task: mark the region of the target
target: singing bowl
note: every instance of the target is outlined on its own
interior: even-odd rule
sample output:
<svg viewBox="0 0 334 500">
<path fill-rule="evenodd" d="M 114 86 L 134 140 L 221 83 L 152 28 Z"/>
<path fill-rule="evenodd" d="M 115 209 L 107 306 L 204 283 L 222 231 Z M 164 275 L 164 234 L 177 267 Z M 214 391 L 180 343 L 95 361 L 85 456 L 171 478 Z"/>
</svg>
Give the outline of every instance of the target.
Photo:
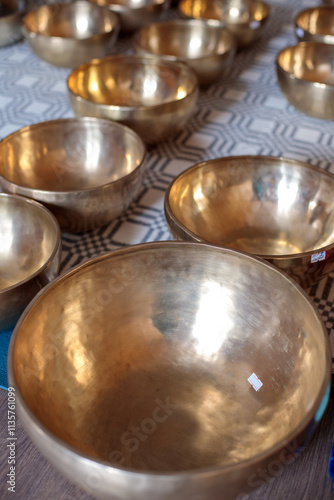
<svg viewBox="0 0 334 500">
<path fill-rule="evenodd" d="M 191 69 L 182 63 L 135 55 L 119 55 L 91 61 L 73 70 L 67 81 L 70 105 L 77 116 L 95 116 L 121 122 L 134 130 L 148 144 L 153 144 L 171 138 L 184 129 L 197 104 L 199 90 L 196 76 Z"/>
<path fill-rule="evenodd" d="M 211 19 L 219 21 L 224 24 L 234 37 L 239 48 L 245 47 L 258 39 L 261 35 L 270 15 L 270 6 L 264 2 L 259 0 L 225 0 L 221 1 L 209 0 L 180 0 L 178 7 L 180 14 L 186 17 L 201 19 Z"/>
<path fill-rule="evenodd" d="M 0 4 L 0 47 L 6 46 L 18 42 L 22 37 L 22 18 L 27 12 L 30 2 L 30 0 L 2 0 Z"/>
<path fill-rule="evenodd" d="M 192 20 L 174 20 L 152 24 L 137 31 L 133 38 L 133 44 L 135 51 L 141 55 L 148 55 L 161 56 L 170 60 L 183 62 L 192 68 L 197 77 L 199 85 L 206 86 L 216 81 L 226 69 L 230 67 L 234 58 L 236 50 L 236 44 L 234 38 L 229 33 L 218 21 Z"/>
<path fill-rule="evenodd" d="M 305 163 L 286 158 L 262 156 L 238 156 L 213 159 L 196 164 L 183 172 L 170 183 L 165 195 L 165 216 L 172 235 L 177 239 L 204 242 L 240 250 L 267 260 L 281 270 L 287 273 L 305 288 L 319 281 L 334 269 L 334 175 Z"/>
<path fill-rule="evenodd" d="M 170 0 L 89 0 L 94 3 L 106 7 L 119 16 L 121 33 L 128 35 L 145 26 L 159 20 L 168 9 L 170 4 Z"/>
<path fill-rule="evenodd" d="M 303 113 L 316 118 L 330 120 L 334 120 L 334 45 L 317 42 L 300 42 L 293 46 L 289 46 L 280 51 L 276 59 L 276 66 L 277 78 L 282 92 L 291 105 Z"/>
<path fill-rule="evenodd" d="M 0 193 L 0 331 L 12 328 L 31 299 L 47 284 L 56 277 L 59 271 L 61 252 L 61 235 L 59 225 L 53 215 L 42 205 L 26 198 L 8 194 Z"/>
<path fill-rule="evenodd" d="M 300 41 L 321 42 L 334 44 L 334 6 L 321 6 L 306 9 L 300 12 L 295 19 L 295 32 L 298 39 Z"/>
<path fill-rule="evenodd" d="M 25 15 L 22 28 L 23 34 L 27 42 L 38 57 L 55 66 L 71 68 L 95 58 L 102 57 L 110 53 L 118 37 L 120 26 L 118 18 L 115 14 L 104 8 L 84 0 L 78 0 L 70 3 L 43 5 Z"/>
<path fill-rule="evenodd" d="M 18 416 L 40 451 L 67 477 L 99 499 L 230 500 L 254 487 L 257 476 L 275 463 L 283 466 L 310 437 L 327 404 L 331 360 L 328 336 L 318 312 L 299 286 L 266 262 L 236 251 L 194 243 L 176 242 L 155 242 L 121 249 L 96 258 L 67 273 L 45 289 L 27 308 L 14 331 L 9 350 L 8 365 L 9 384 L 15 388 Z"/>
<path fill-rule="evenodd" d="M 8 136 L 0 142 L 0 185 L 4 191 L 29 197 L 45 204 L 57 218 L 62 230 L 72 232 L 83 232 L 105 225 L 124 212 L 135 198 L 142 184 L 145 169 L 146 147 L 138 135 L 126 127 L 110 121 L 93 118 L 63 119 L 44 122 L 25 127 Z"/>
</svg>

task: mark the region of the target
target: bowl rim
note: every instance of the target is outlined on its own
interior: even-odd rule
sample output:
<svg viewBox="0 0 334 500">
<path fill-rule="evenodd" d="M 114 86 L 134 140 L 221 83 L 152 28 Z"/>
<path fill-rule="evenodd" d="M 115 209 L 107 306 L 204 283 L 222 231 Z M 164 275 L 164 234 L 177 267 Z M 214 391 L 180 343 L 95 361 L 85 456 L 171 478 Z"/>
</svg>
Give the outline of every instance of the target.
<svg viewBox="0 0 334 500">
<path fill-rule="evenodd" d="M 100 109 L 107 110 L 120 110 L 130 112 L 133 110 L 144 112 L 158 110 L 176 103 L 181 103 L 192 97 L 198 92 L 199 86 L 197 77 L 194 71 L 186 64 L 184 62 L 171 60 L 157 56 L 151 55 L 143 56 L 136 54 L 125 55 L 121 54 L 117 54 L 91 60 L 78 66 L 72 70 L 67 79 L 67 88 L 70 95 L 77 102 L 96 106 Z M 175 99 L 162 102 L 158 104 L 148 105 L 128 106 L 112 105 L 114 104 L 97 103 L 83 97 L 73 91 L 70 86 L 70 80 L 77 77 L 76 76 L 79 71 L 86 71 L 87 68 L 94 66 L 98 66 L 106 64 L 110 61 L 116 61 L 118 60 L 124 60 L 125 63 L 130 63 L 136 60 L 143 65 L 149 64 L 151 66 L 156 65 L 178 69 L 180 73 L 186 75 L 192 83 L 192 89 L 185 96 L 180 99 Z"/>
<path fill-rule="evenodd" d="M 319 15 L 323 15 L 330 16 L 330 19 L 334 18 L 334 4 L 319 4 L 321 5 L 306 8 L 298 12 L 294 19 L 295 35 L 299 41 L 309 41 L 329 43 L 334 44 L 334 31 L 330 32 L 322 32 L 311 30 L 309 26 L 307 26 L 309 24 L 310 18 L 313 14 L 318 12 Z M 306 26 L 301 25 L 304 23 L 302 23 L 304 16 L 306 17 Z"/>
<path fill-rule="evenodd" d="M 13 182 L 4 177 L 0 170 L 0 189 L 2 183 L 8 184 L 26 192 L 33 192 L 37 194 L 44 195 L 52 193 L 58 196 L 58 195 L 67 196 L 76 193 L 88 193 L 103 189 L 122 182 L 127 178 L 129 178 L 135 174 L 145 163 L 147 156 L 147 147 L 143 141 L 137 133 L 127 126 L 117 122 L 103 118 L 84 116 L 85 117 L 62 118 L 40 122 L 31 125 L 27 125 L 17 130 L 0 140 L 0 160 L 1 158 L 1 151 L 2 145 L 13 137 L 19 135 L 27 129 L 34 129 L 46 125 L 54 125 L 63 123 L 78 122 L 78 123 L 91 122 L 105 124 L 116 129 L 122 130 L 127 134 L 132 135 L 136 140 L 142 150 L 140 162 L 135 167 L 132 171 L 110 182 L 93 187 L 82 189 L 75 189 L 64 191 L 58 191 L 42 189 L 37 189 L 25 186 Z"/>
<path fill-rule="evenodd" d="M 205 243 L 198 245 L 198 243 L 181 241 L 156 241 L 132 245 L 103 253 L 80 264 L 61 274 L 37 293 L 23 312 L 15 326 L 10 341 L 8 353 L 8 379 L 9 387 L 14 387 L 17 400 L 21 406 L 20 410 L 28 417 L 39 434 L 56 443 L 72 455 L 115 470 L 124 476 L 139 477 L 144 475 L 157 479 L 173 477 L 204 476 L 209 473 L 222 472 L 229 473 L 240 469 L 246 465 L 256 465 L 260 461 L 275 455 L 300 435 L 320 412 L 324 412 L 328 402 L 331 383 L 331 353 L 328 332 L 320 313 L 310 298 L 299 284 L 265 260 L 241 251 L 228 248 L 221 248 Z M 71 277 L 83 269 L 94 265 L 98 262 L 122 255 L 160 248 L 160 247 L 185 249 L 190 248 L 196 248 L 196 251 L 201 251 L 199 248 L 219 254 L 234 254 L 255 262 L 259 265 L 270 268 L 272 272 L 280 275 L 281 279 L 287 281 L 303 298 L 311 308 L 319 323 L 324 343 L 326 358 L 326 366 L 321 387 L 318 394 L 308 415 L 304 416 L 298 426 L 292 431 L 285 438 L 268 449 L 253 457 L 234 464 L 212 466 L 173 472 L 169 471 L 158 472 L 134 469 L 114 465 L 110 462 L 89 455 L 78 450 L 73 446 L 68 444 L 46 428 L 36 417 L 25 401 L 15 379 L 13 362 L 16 339 L 22 323 L 42 296 L 49 293 L 51 289 L 57 287 L 58 283 Z"/>
<path fill-rule="evenodd" d="M 132 44 L 134 48 L 140 50 L 146 55 L 158 57 L 172 61 L 180 61 L 184 63 L 205 60 L 211 57 L 216 57 L 229 54 L 234 51 L 236 51 L 237 45 L 236 39 L 228 29 L 225 24 L 217 20 L 200 18 L 186 18 L 182 19 L 174 19 L 155 22 L 145 26 L 137 30 L 132 37 Z M 207 30 L 213 30 L 219 33 L 221 39 L 224 38 L 223 50 L 214 50 L 209 53 L 194 57 L 190 57 L 186 55 L 182 55 L 178 56 L 167 52 L 154 52 L 140 44 L 140 38 L 144 33 L 153 28 L 159 28 L 160 26 L 172 28 L 176 26 L 180 26 L 185 30 L 187 30 L 193 26 L 200 26 Z"/>
<path fill-rule="evenodd" d="M 73 42 L 77 43 L 90 41 L 91 42 L 105 37 L 109 38 L 113 34 L 118 32 L 120 28 L 120 22 L 116 13 L 89 0 L 74 0 L 74 1 L 62 3 L 57 3 L 43 4 L 26 12 L 22 19 L 22 31 L 25 38 L 34 39 L 38 38 L 46 40 L 57 40 L 65 42 Z M 108 16 L 112 22 L 109 31 L 104 30 L 100 32 L 81 38 L 74 36 L 58 36 L 48 35 L 40 32 L 39 27 L 36 22 L 37 31 L 32 31 L 27 24 L 30 19 L 34 20 L 34 16 L 38 13 L 43 10 L 49 11 L 51 14 L 55 11 L 60 10 L 65 11 L 78 4 L 86 4 L 97 11 Z"/>
<path fill-rule="evenodd" d="M 299 41 L 298 43 L 291 45 L 285 47 L 279 51 L 276 57 L 276 70 L 278 71 L 290 79 L 297 81 L 302 85 L 313 86 L 321 85 L 321 88 L 330 89 L 334 89 L 334 83 L 326 83 L 318 80 L 316 81 L 307 80 L 302 78 L 296 77 L 294 73 L 288 71 L 283 68 L 279 61 L 283 53 L 289 51 L 298 49 L 300 47 L 309 47 L 313 46 L 317 48 L 333 51 L 333 59 L 334 57 L 334 44 L 327 43 L 318 41 Z"/>
<path fill-rule="evenodd" d="M 334 15 L 334 3 L 332 4 L 324 4 L 316 5 L 309 7 L 303 9 L 298 12 L 295 17 L 295 23 L 298 27 L 300 25 L 296 23 L 300 22 L 300 18 L 306 14 L 312 14 L 313 12 L 320 11 L 324 12 L 328 11 L 332 11 Z"/>
<path fill-rule="evenodd" d="M 150 0 L 149 4 L 146 0 L 145 5 L 140 2 L 132 2 L 133 5 L 129 5 L 128 3 L 116 2 L 105 0 L 105 3 L 99 3 L 99 0 L 87 0 L 96 4 L 109 9 L 120 14 L 132 12 L 136 13 L 141 10 L 145 11 L 148 8 L 155 7 L 155 6 L 159 7 L 163 7 L 171 1 L 169 0 Z"/>
<path fill-rule="evenodd" d="M 0 288 L 0 296 L 25 284 L 33 279 L 40 274 L 43 270 L 47 268 L 49 264 L 53 261 L 58 252 L 61 252 L 62 247 L 61 230 L 58 222 L 55 216 L 51 213 L 49 209 L 39 202 L 24 196 L 9 193 L 5 193 L 0 191 L 0 201 L 3 197 L 14 199 L 18 201 L 22 202 L 22 204 L 28 203 L 34 206 L 39 210 L 44 212 L 49 218 L 54 227 L 55 231 L 55 244 L 51 253 L 48 258 L 43 265 L 38 268 L 35 272 L 31 274 L 26 278 L 16 283 L 5 288 Z M 57 274 L 59 270 L 60 264 L 58 265 Z"/>
<path fill-rule="evenodd" d="M 271 13 L 271 5 L 263 0 L 245 0 L 244 5 L 249 6 L 253 6 L 260 5 L 264 11 L 262 16 L 260 20 L 257 20 L 259 23 L 258 29 L 264 22 L 266 22 L 269 17 Z M 177 9 L 181 14 L 191 18 L 199 19 L 203 18 L 200 16 L 194 17 L 184 12 L 183 4 L 187 4 L 188 0 L 180 0 L 177 6 Z M 255 21 L 252 17 L 250 20 L 244 21 L 240 21 L 237 23 L 233 23 L 234 26 L 245 26 L 249 25 L 249 23 Z M 224 22 L 221 17 L 218 22 Z M 192 0 L 192 4 L 193 2 L 195 0 Z"/>
<path fill-rule="evenodd" d="M 321 174 L 329 178 L 334 182 L 334 174 L 326 170 L 322 169 L 304 161 L 300 161 L 295 159 L 281 156 L 259 155 L 241 155 L 239 156 L 229 156 L 204 160 L 190 166 L 175 177 L 168 186 L 164 198 L 164 210 L 166 219 L 171 221 L 195 242 L 216 246 L 220 248 L 225 248 L 224 245 L 215 244 L 207 239 L 201 237 L 192 231 L 177 218 L 173 211 L 169 201 L 171 191 L 176 183 L 183 177 L 187 175 L 192 171 L 198 170 L 208 164 L 213 164 L 232 160 L 236 161 L 253 160 L 269 160 L 274 164 L 283 161 L 292 165 L 296 165 Z M 264 259 L 269 259 L 277 261 L 282 261 L 287 259 L 292 260 L 307 258 L 314 254 L 329 250 L 333 248 L 334 242 L 315 250 L 290 254 L 252 254 L 250 255 Z"/>
</svg>

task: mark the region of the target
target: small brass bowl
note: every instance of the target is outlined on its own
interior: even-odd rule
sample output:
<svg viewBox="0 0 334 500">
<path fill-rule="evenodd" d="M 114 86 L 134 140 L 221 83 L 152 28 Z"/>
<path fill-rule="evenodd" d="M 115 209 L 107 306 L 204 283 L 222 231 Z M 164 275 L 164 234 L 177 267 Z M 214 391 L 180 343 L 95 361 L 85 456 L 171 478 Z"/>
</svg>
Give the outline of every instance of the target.
<svg viewBox="0 0 334 500">
<path fill-rule="evenodd" d="M 278 81 L 282 91 L 289 102 L 300 111 L 315 118 L 330 120 L 334 120 L 334 45 L 315 42 L 300 42 L 296 45 L 287 47 L 280 51 L 276 59 L 276 68 Z"/>
<path fill-rule="evenodd" d="M 71 68 L 97 57 L 102 57 L 110 53 L 117 39 L 120 27 L 118 17 L 108 10 L 84 0 L 79 0 L 69 3 L 44 5 L 28 13 L 23 19 L 23 33 L 26 40 L 37 56 L 49 63 L 56 66 Z"/>
<path fill-rule="evenodd" d="M 165 195 L 165 216 L 172 235 L 177 239 L 204 242 L 244 251 L 267 260 L 281 270 L 287 273 L 305 288 L 320 280 L 334 269 L 334 175 L 305 163 L 286 158 L 259 156 L 240 156 L 219 158 L 202 162 L 189 168 L 172 181 Z"/>
<path fill-rule="evenodd" d="M 119 17 L 121 33 L 128 35 L 148 24 L 158 21 L 169 8 L 170 0 L 89 0 L 92 2 L 108 8 Z"/>
<path fill-rule="evenodd" d="M 190 20 L 175 20 L 164 22 L 154 23 L 137 31 L 133 38 L 133 45 L 136 52 L 142 55 L 149 55 L 162 56 L 170 60 L 184 62 L 194 70 L 200 86 L 206 86 L 217 80 L 226 69 L 230 67 L 236 53 L 236 44 L 232 35 L 218 21 Z"/>
<path fill-rule="evenodd" d="M 95 116 L 118 121 L 132 128 L 148 144 L 153 144 L 170 138 L 174 136 L 185 127 L 197 104 L 198 96 L 198 84 L 196 76 L 191 69 L 184 64 L 150 57 L 143 57 L 133 55 L 111 56 L 98 60 L 94 60 L 75 69 L 70 75 L 67 82 L 68 86 L 70 103 L 77 116 Z"/>
<path fill-rule="evenodd" d="M 121 249 L 89 261 L 59 278 L 39 294 L 24 313 L 13 333 L 8 356 L 9 385 L 15 388 L 17 410 L 21 422 L 40 451 L 69 479 L 98 499 L 230 500 L 244 497 L 263 477 L 271 477 L 272 463 L 286 464 L 311 437 L 328 401 L 331 372 L 331 359 L 328 334 L 318 312 L 299 286 L 266 262 L 243 253 L 202 244 L 178 242 L 156 242 Z"/>
<path fill-rule="evenodd" d="M 30 2 L 30 0 L 1 0 L 0 5 L 0 47 L 12 44 L 18 42 L 22 37 L 22 19 L 27 12 Z"/>
<path fill-rule="evenodd" d="M 224 24 L 234 37 L 239 48 L 245 47 L 253 42 L 261 36 L 263 29 L 268 20 L 270 13 L 270 6 L 261 0 L 224 0 L 219 2 L 211 0 L 180 0 L 178 7 L 179 12 L 186 17 L 201 19 L 211 19 L 219 21 Z"/>
<path fill-rule="evenodd" d="M 45 204 L 56 216 L 63 231 L 78 232 L 87 231 L 105 225 L 125 211 L 137 195 L 141 187 L 144 174 L 144 161 L 146 157 L 146 147 L 138 135 L 126 127 L 110 121 L 92 118 L 62 119 L 44 122 L 25 127 L 10 135 L 0 142 L 0 184 L 4 191 L 18 194 L 32 198 Z"/>
<path fill-rule="evenodd" d="M 60 267 L 61 247 L 61 235 L 59 226 L 54 216 L 44 207 L 38 203 L 23 197 L 0 193 L 0 332 L 13 327 L 23 311 L 33 297 L 46 285 L 57 276 Z"/>
<path fill-rule="evenodd" d="M 298 14 L 295 19 L 295 32 L 298 39 L 300 41 L 321 42 L 334 44 L 334 3 L 333 6 L 323 6 L 305 9 Z"/>
</svg>

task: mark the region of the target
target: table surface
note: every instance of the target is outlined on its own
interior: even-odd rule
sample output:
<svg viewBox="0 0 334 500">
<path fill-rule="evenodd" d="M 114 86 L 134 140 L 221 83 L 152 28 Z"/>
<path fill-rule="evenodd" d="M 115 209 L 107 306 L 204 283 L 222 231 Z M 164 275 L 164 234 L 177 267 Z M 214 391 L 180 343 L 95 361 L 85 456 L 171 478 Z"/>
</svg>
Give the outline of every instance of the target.
<svg viewBox="0 0 334 500">
<path fill-rule="evenodd" d="M 170 239 L 163 211 L 164 193 L 171 180 L 184 169 L 199 161 L 222 156 L 245 155 L 261 155 L 282 156 L 305 161 L 334 173 L 334 122 L 324 121 L 304 115 L 290 105 L 281 93 L 276 77 L 275 60 L 277 53 L 286 46 L 296 44 L 293 20 L 299 10 L 320 3 L 316 1 L 286 0 L 267 0 L 272 8 L 271 16 L 262 37 L 250 47 L 239 51 L 231 68 L 216 83 L 201 91 L 196 111 L 185 128 L 175 139 L 149 148 L 147 158 L 147 173 L 143 187 L 137 199 L 123 215 L 107 226 L 84 234 L 63 234 L 62 272 L 85 260 L 120 247 L 138 243 Z M 66 79 L 71 70 L 54 67 L 37 58 L 24 41 L 17 44 L 0 49 L 0 139 L 23 126 L 47 120 L 74 116 L 67 97 Z M 324 500 L 334 498 L 333 484 L 328 473 L 328 464 L 332 445 L 334 428 L 333 419 L 334 404 L 332 395 L 327 411 L 315 436 L 304 452 L 280 474 L 273 474 L 269 483 L 247 497 L 251 500 L 259 499 Z M 50 465 L 45 461 L 33 445 L 18 421 L 17 436 L 17 490 L 15 498 L 27 500 L 90 499 L 88 495 L 70 484 Z M 322 315 L 334 348 L 334 287 L 334 273 L 308 291 Z M 5 483 L 8 471 L 6 442 L 7 436 L 7 392 L 0 389 L 0 417 L 2 433 L 0 497 L 11 498 Z M 131 39 L 120 38 L 114 50 L 118 52 L 131 52 Z"/>
</svg>

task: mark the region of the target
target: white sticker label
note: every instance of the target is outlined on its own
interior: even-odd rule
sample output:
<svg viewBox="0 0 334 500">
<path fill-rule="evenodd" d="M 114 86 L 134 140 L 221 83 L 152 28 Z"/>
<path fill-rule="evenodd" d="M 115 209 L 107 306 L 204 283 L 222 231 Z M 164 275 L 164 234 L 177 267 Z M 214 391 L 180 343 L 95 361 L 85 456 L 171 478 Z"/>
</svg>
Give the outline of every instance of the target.
<svg viewBox="0 0 334 500">
<path fill-rule="evenodd" d="M 311 255 L 311 263 L 316 263 L 314 262 L 322 261 L 326 259 L 326 251 L 324 251 L 319 253 Z"/>
<path fill-rule="evenodd" d="M 250 384 L 252 385 L 255 390 L 256 391 L 257 391 L 261 388 L 263 384 L 260 379 L 259 379 L 255 373 L 251 373 L 253 374 L 247 379 Z"/>
</svg>

